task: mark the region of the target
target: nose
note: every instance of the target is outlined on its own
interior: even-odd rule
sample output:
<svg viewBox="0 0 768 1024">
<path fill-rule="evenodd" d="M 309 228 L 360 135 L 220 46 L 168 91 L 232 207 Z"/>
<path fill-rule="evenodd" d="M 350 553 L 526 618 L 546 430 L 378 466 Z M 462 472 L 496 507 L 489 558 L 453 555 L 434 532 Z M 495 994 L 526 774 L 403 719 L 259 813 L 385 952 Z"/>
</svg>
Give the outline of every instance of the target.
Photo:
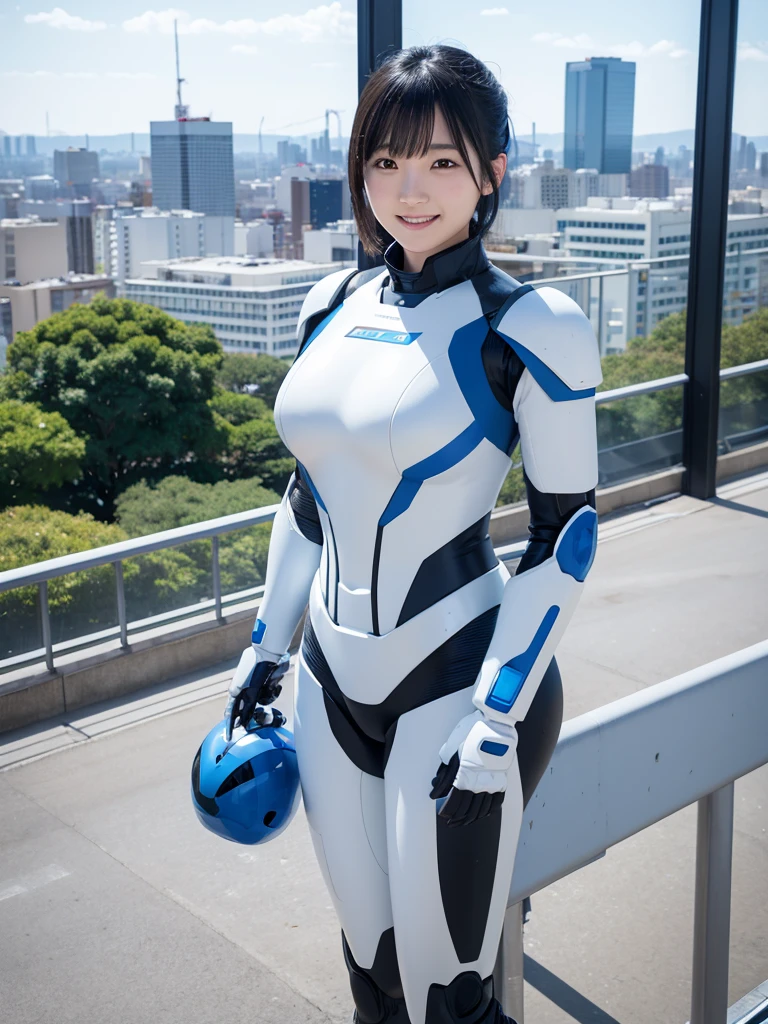
<svg viewBox="0 0 768 1024">
<path fill-rule="evenodd" d="M 419 174 L 411 172 L 404 175 L 401 186 L 400 201 L 410 207 L 421 205 L 429 201 L 429 197 L 423 186 Z"/>
</svg>

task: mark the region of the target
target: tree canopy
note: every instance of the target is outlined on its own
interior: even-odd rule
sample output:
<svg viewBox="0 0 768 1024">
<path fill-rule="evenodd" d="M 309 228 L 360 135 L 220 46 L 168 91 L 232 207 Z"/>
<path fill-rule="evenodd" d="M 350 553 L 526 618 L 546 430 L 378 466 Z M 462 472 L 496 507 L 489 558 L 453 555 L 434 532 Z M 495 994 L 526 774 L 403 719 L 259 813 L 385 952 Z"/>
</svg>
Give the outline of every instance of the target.
<svg viewBox="0 0 768 1024">
<path fill-rule="evenodd" d="M 85 453 L 85 441 L 77 435 L 60 413 L 44 412 L 40 406 L 15 400 L 0 401 L 0 506 L 21 505 L 36 499 L 38 495 L 52 487 L 75 480 L 81 474 L 80 465 Z"/>
<path fill-rule="evenodd" d="M 208 403 L 213 394 L 215 374 L 222 361 L 222 350 L 209 325 L 186 325 L 156 308 L 127 300 L 96 297 L 90 305 L 75 305 L 38 323 L 30 332 L 20 332 L 8 350 L 9 370 L 2 377 L 0 396 L 34 403 L 47 413 L 59 413 L 85 442 L 80 482 L 64 486 L 63 505 L 90 510 L 100 518 L 110 519 L 118 492 L 145 476 L 160 478 L 194 458 L 194 452 L 215 449 L 216 425 Z"/>
</svg>

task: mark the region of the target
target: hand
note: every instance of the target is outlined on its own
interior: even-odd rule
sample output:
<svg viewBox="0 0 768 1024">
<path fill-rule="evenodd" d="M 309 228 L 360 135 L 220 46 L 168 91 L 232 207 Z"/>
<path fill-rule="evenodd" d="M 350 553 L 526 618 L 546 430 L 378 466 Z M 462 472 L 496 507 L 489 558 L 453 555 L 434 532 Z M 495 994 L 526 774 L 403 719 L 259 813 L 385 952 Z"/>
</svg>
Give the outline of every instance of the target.
<svg viewBox="0 0 768 1024">
<path fill-rule="evenodd" d="M 225 710 L 226 741 L 230 741 L 234 730 L 238 724 L 246 727 L 255 716 L 259 725 L 280 725 L 286 720 L 279 711 L 266 711 L 258 706 L 272 703 L 279 695 L 282 689 L 281 679 L 289 668 L 290 655 L 275 656 L 251 646 L 243 652 L 229 688 L 229 697 Z"/>
<path fill-rule="evenodd" d="M 441 763 L 433 780 L 433 787 L 430 796 L 434 799 L 448 797 L 438 813 L 451 826 L 469 824 L 487 815 L 500 806 L 504 798 L 509 769 L 517 752 L 517 734 L 514 726 L 490 721 L 478 710 L 461 720 L 440 750 Z"/>
</svg>

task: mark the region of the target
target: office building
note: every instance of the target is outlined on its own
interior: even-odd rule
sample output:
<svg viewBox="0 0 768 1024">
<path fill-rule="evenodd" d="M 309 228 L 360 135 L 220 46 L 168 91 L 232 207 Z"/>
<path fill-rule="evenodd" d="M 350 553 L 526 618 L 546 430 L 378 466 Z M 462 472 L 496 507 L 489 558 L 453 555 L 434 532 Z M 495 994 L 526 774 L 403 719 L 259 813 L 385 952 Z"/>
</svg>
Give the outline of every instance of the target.
<svg viewBox="0 0 768 1024">
<path fill-rule="evenodd" d="M 49 199 L 47 200 L 23 200 L 18 203 L 20 216 L 47 221 L 64 220 L 66 230 L 68 259 L 68 272 L 80 274 L 93 274 L 95 269 L 94 260 L 93 232 L 91 216 L 91 202 L 85 199 Z"/>
<path fill-rule="evenodd" d="M 144 277 L 125 280 L 118 288 L 122 296 L 159 307 L 186 323 L 202 322 L 210 324 L 227 352 L 264 352 L 279 356 L 295 353 L 298 316 L 305 296 L 314 283 L 335 270 L 342 269 L 342 263 L 311 264 L 301 260 L 255 259 L 248 257 L 198 258 L 160 261 L 145 266 L 144 273 L 155 273 L 154 279 Z"/>
<path fill-rule="evenodd" d="M 37 175 L 26 178 L 24 190 L 25 199 L 32 200 L 51 200 L 55 198 L 58 187 L 57 180 L 50 175 Z"/>
<path fill-rule="evenodd" d="M 36 156 L 36 142 L 35 137 L 31 135 L 27 135 L 25 138 L 25 147 L 27 156 Z"/>
<path fill-rule="evenodd" d="M 576 171 L 565 168 L 555 168 L 552 160 L 546 160 L 541 163 L 524 167 L 508 176 L 514 184 L 512 190 L 514 199 L 511 205 L 529 209 L 573 207 L 585 204 L 591 196 L 623 196 L 627 194 L 627 174 L 601 174 L 593 168 L 582 168 Z"/>
<path fill-rule="evenodd" d="M 188 257 L 225 256 L 233 255 L 234 241 L 234 218 L 211 216 L 186 210 L 162 211 L 156 208 L 118 209 L 109 223 L 109 230 L 115 241 L 109 243 L 110 252 L 114 251 L 116 259 L 111 271 L 119 282 L 128 278 L 144 276 L 142 265 L 148 262 Z M 105 251 L 101 242 L 101 252 Z"/>
<path fill-rule="evenodd" d="M 259 220 L 249 223 L 235 222 L 235 255 L 259 257 L 274 256 L 274 231 L 273 224 L 267 220 Z"/>
<path fill-rule="evenodd" d="M 294 258 L 303 259 L 303 231 L 305 226 L 310 226 L 314 229 L 324 228 L 326 224 L 338 221 L 344 216 L 343 192 L 345 187 L 345 181 L 341 179 L 316 178 L 312 179 L 291 178 L 291 232 Z"/>
<path fill-rule="evenodd" d="M 115 292 L 113 281 L 104 275 L 84 275 L 68 274 L 63 276 L 18 285 L 0 284 L 0 303 L 4 297 L 10 300 L 14 336 L 20 332 L 30 330 L 39 322 L 58 312 L 62 312 L 77 303 L 89 303 L 97 294 L 103 294 L 112 299 Z"/>
<path fill-rule="evenodd" d="M 356 264 L 358 255 L 358 235 L 355 220 L 340 220 L 319 229 L 305 229 L 303 235 L 303 243 L 304 259 L 313 263 L 345 262 L 351 265 Z"/>
<path fill-rule="evenodd" d="M 61 195 L 65 197 L 78 198 L 90 198 L 92 182 L 100 177 L 99 161 L 98 154 L 83 148 L 70 147 L 65 150 L 54 150 L 54 177 L 58 182 Z"/>
<path fill-rule="evenodd" d="M 594 57 L 583 61 L 566 63 L 564 158 L 565 167 L 574 170 L 585 167 L 594 168 L 601 173 L 629 173 L 631 168 L 635 80 L 636 63 L 613 57 Z"/>
<path fill-rule="evenodd" d="M 629 190 L 631 196 L 641 198 L 655 198 L 664 199 L 670 194 L 669 171 L 668 166 L 658 163 L 640 165 L 631 171 Z"/>
<path fill-rule="evenodd" d="M 160 210 L 187 210 L 214 216 L 235 217 L 233 141 L 231 122 L 216 122 L 204 118 L 151 123 L 151 156 L 153 203 Z"/>
<path fill-rule="evenodd" d="M 562 248 L 567 255 L 604 261 L 604 270 L 616 264 L 627 266 L 627 275 L 603 279 L 602 325 L 595 325 L 596 332 L 603 341 L 603 354 L 623 351 L 629 338 L 639 335 L 647 336 L 665 316 L 685 309 L 687 305 L 691 210 L 681 202 L 625 199 L 592 199 L 586 207 L 558 211 L 557 227 L 562 234 Z M 727 224 L 726 261 L 723 312 L 723 322 L 738 323 L 757 308 L 768 285 L 768 257 L 753 254 L 753 250 L 768 248 L 768 214 L 729 214 Z M 593 288 L 589 295 L 574 296 L 586 311 L 590 306 L 597 307 L 599 289 Z"/>
<path fill-rule="evenodd" d="M 65 221 L 44 222 L 28 218 L 0 219 L 0 281 L 14 281 L 24 285 L 42 278 L 59 277 L 68 273 L 67 229 Z"/>
</svg>

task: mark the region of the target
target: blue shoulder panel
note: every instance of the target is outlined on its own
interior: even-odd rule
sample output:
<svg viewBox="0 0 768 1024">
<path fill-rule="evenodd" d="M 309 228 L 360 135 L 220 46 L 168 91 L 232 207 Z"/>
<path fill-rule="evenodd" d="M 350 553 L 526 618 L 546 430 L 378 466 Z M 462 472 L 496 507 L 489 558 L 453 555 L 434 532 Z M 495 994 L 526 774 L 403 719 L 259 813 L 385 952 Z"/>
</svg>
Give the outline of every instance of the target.
<svg viewBox="0 0 768 1024">
<path fill-rule="evenodd" d="M 495 327 L 496 332 L 509 343 L 539 385 L 552 400 L 558 402 L 574 400 L 594 396 L 596 392 L 596 388 L 589 388 L 578 390 L 573 390 L 566 384 L 537 356 L 524 346 Z"/>
</svg>

